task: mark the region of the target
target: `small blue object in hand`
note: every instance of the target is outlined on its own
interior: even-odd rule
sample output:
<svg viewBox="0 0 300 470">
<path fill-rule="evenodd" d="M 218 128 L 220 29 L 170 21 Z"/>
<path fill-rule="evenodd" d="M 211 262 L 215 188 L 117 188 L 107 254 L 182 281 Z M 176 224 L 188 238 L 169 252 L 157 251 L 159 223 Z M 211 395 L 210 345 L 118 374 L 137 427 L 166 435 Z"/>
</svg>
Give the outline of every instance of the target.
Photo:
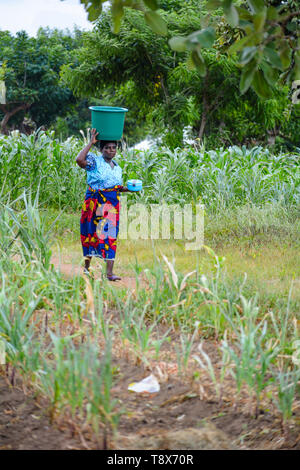
<svg viewBox="0 0 300 470">
<path fill-rule="evenodd" d="M 127 182 L 127 186 L 128 190 L 133 191 L 141 191 L 142 189 L 142 181 L 140 180 L 132 179 Z"/>
</svg>

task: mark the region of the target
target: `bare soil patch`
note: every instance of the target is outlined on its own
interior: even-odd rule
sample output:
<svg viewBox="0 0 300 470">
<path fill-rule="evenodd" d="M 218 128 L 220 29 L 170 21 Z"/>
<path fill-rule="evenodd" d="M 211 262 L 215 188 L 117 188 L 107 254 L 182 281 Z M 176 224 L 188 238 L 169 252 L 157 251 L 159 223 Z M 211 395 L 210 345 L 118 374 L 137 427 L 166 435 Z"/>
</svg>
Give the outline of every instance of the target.
<svg viewBox="0 0 300 470">
<path fill-rule="evenodd" d="M 69 433 L 61 432 L 55 425 L 51 425 L 47 411 L 37 403 L 33 396 L 25 395 L 23 391 L 17 387 L 12 387 L 4 377 L 0 375 L 0 450 L 52 450 L 75 449 L 80 449 L 78 439 L 72 439 Z"/>
<path fill-rule="evenodd" d="M 113 398 L 118 398 L 122 407 L 126 410 L 120 419 L 117 436 L 108 440 L 108 449 L 168 449 L 172 450 L 215 449 L 291 449 L 300 450 L 299 420 L 300 416 L 296 416 L 290 426 L 288 435 L 284 436 L 278 417 L 270 412 L 262 412 L 256 420 L 247 411 L 248 403 L 241 403 L 244 409 L 234 407 L 231 401 L 225 400 L 220 406 L 214 398 L 208 394 L 201 399 L 198 387 L 189 381 L 171 373 L 161 380 L 159 392 L 154 394 L 140 394 L 128 391 L 128 386 L 131 382 L 141 380 L 151 372 L 123 358 L 113 361 L 119 365 L 120 372 L 117 378 L 117 384 L 112 391 Z M 90 433 L 79 433 L 62 420 L 51 425 L 46 406 L 38 403 L 33 396 L 24 394 L 21 388 L 10 386 L 8 380 L 2 376 L 0 382 L 0 450 L 14 450 L 99 449 L 99 442 L 103 442 L 103 435 L 98 436 L 98 443 Z M 164 363 L 159 363 L 162 370 Z"/>
</svg>

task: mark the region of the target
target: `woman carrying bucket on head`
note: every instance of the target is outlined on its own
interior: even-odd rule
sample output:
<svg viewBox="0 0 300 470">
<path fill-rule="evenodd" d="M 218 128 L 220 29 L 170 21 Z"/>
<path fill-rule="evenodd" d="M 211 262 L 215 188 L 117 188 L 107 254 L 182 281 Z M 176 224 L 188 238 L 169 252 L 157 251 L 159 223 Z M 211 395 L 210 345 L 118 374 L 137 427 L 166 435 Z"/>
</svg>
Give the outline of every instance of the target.
<svg viewBox="0 0 300 470">
<path fill-rule="evenodd" d="M 114 275 L 113 270 L 119 226 L 120 200 L 120 193 L 124 192 L 141 190 L 143 184 L 130 186 L 132 182 L 128 182 L 128 188 L 123 186 L 122 179 L 122 168 L 112 159 L 116 156 L 117 140 L 122 138 L 126 108 L 92 106 L 92 129 L 90 142 L 77 156 L 76 161 L 79 166 L 87 170 L 87 182 L 88 186 L 80 220 L 81 241 L 85 260 L 85 273 L 88 274 L 92 256 L 103 258 L 106 262 L 106 275 L 108 280 L 113 281 L 121 280 L 118 276 Z M 103 155 L 90 153 L 90 148 L 98 142 Z M 100 131 L 102 140 L 97 140 Z"/>
<path fill-rule="evenodd" d="M 116 156 L 117 141 L 100 141 L 100 148 L 102 155 L 93 154 L 89 152 L 92 146 L 97 143 L 97 133 L 96 129 L 92 129 L 90 142 L 77 156 L 76 161 L 79 166 L 86 169 L 87 173 L 87 182 L 88 186 L 82 211 L 80 222 L 81 240 L 85 262 L 85 273 L 88 274 L 92 256 L 103 258 L 106 262 L 106 270 L 107 280 L 114 281 L 120 280 L 120 277 L 114 275 L 113 270 L 119 226 L 120 196 L 120 192 L 128 192 L 129 190 L 122 185 L 122 168 L 112 159 Z"/>
</svg>

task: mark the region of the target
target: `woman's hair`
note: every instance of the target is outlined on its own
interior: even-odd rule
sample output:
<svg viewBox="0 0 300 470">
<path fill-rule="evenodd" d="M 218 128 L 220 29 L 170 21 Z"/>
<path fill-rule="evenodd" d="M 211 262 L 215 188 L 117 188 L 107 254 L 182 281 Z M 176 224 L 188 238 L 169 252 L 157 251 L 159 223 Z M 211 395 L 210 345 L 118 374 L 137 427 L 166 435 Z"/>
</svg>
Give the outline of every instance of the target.
<svg viewBox="0 0 300 470">
<path fill-rule="evenodd" d="M 117 147 L 117 141 L 113 140 L 100 140 L 99 143 L 97 141 L 97 146 L 98 144 L 101 151 L 102 151 L 105 145 L 107 145 L 109 143 L 114 143 Z"/>
</svg>

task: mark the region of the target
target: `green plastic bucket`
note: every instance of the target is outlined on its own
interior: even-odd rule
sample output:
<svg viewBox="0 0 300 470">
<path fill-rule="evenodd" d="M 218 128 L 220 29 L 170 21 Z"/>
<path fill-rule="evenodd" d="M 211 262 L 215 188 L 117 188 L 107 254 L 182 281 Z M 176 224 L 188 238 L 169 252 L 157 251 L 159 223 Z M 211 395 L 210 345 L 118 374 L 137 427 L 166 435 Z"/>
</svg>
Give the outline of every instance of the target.
<svg viewBox="0 0 300 470">
<path fill-rule="evenodd" d="M 122 139 L 125 118 L 125 114 L 129 109 L 119 107 L 99 106 L 92 106 L 88 108 L 91 110 L 92 120 L 92 128 L 95 128 L 99 133 L 98 137 L 97 135 L 98 140 L 118 140 Z"/>
</svg>

